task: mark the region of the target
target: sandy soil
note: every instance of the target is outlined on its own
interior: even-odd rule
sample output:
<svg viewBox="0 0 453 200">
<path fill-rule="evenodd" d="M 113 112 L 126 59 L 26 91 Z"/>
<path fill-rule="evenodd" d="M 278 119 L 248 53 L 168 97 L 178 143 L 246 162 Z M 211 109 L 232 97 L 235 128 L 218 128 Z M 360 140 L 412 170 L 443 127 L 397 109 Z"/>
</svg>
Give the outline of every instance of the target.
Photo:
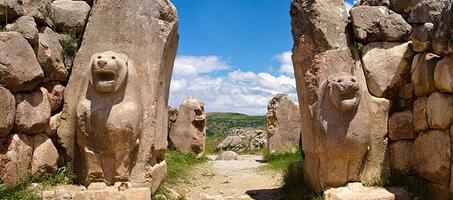
<svg viewBox="0 0 453 200">
<path fill-rule="evenodd" d="M 210 161 L 204 164 L 199 166 L 189 174 L 185 181 L 174 188 L 178 192 L 184 195 L 189 200 L 232 200 L 238 199 L 273 200 L 278 200 L 282 199 L 280 190 L 278 188 L 281 182 L 281 174 L 273 173 L 266 171 L 260 170 L 259 167 L 266 164 L 260 162 L 262 156 L 250 155 L 241 155 L 238 160 L 232 161 L 215 161 L 216 156 L 209 156 Z"/>
</svg>

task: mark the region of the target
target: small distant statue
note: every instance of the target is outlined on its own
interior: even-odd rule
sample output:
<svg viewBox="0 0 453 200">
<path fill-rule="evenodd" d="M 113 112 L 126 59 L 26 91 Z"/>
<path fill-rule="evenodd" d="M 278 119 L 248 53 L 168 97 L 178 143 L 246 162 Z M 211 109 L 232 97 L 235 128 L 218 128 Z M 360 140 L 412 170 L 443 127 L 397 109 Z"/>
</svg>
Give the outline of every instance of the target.
<svg viewBox="0 0 453 200">
<path fill-rule="evenodd" d="M 322 85 L 319 103 L 316 112 L 316 119 L 318 124 L 315 129 L 318 140 L 319 170 L 319 175 L 320 183 L 322 188 L 342 186 L 351 181 L 360 181 L 360 176 L 365 162 L 369 140 L 369 133 L 366 124 L 370 122 L 364 121 L 369 119 L 367 115 L 368 111 L 360 105 L 362 96 L 362 92 L 358 82 L 357 77 L 344 73 L 330 75 Z"/>
<path fill-rule="evenodd" d="M 77 120 L 76 127 L 76 166 L 80 164 L 80 170 L 77 170 L 79 179 L 83 184 L 88 185 L 93 182 L 104 182 L 110 185 L 122 181 L 128 181 L 131 170 L 135 163 L 136 156 L 141 133 L 143 110 L 142 105 L 140 101 L 137 80 L 137 75 L 133 65 L 126 55 L 108 51 L 101 53 L 96 53 L 91 58 L 90 69 L 87 74 L 88 81 L 80 98 L 76 113 Z"/>
</svg>

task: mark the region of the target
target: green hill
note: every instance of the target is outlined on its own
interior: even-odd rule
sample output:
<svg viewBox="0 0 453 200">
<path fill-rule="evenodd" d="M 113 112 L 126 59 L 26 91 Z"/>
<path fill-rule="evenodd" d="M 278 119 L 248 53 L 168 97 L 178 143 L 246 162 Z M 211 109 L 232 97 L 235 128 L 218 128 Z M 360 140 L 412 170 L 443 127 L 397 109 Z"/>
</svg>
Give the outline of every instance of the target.
<svg viewBox="0 0 453 200">
<path fill-rule="evenodd" d="M 247 127 L 259 129 L 264 129 L 265 125 L 265 116 L 251 116 L 243 114 L 237 113 L 207 113 L 207 136 L 220 135 L 224 135 L 228 134 L 229 130 L 236 128 L 247 128 Z"/>
</svg>

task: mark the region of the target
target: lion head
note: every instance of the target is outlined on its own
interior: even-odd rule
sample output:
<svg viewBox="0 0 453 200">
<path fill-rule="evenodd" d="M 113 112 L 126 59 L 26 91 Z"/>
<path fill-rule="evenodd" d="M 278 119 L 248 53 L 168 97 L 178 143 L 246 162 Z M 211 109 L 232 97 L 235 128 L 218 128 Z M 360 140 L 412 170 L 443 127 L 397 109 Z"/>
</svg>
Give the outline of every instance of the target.
<svg viewBox="0 0 453 200">
<path fill-rule="evenodd" d="M 128 60 L 127 56 L 123 54 L 119 54 L 111 51 L 99 53 L 94 54 L 91 58 L 91 82 L 95 90 L 96 91 L 102 93 L 112 93 L 117 91 L 123 84 L 125 80 L 128 73 Z"/>
<path fill-rule="evenodd" d="M 337 109 L 343 112 L 347 112 L 352 110 L 356 108 L 360 102 L 361 95 L 359 83 L 357 81 L 357 77 L 350 75 L 346 73 L 339 73 L 341 74 L 331 75 L 328 79 L 326 88 L 330 98 L 330 100 Z"/>
</svg>

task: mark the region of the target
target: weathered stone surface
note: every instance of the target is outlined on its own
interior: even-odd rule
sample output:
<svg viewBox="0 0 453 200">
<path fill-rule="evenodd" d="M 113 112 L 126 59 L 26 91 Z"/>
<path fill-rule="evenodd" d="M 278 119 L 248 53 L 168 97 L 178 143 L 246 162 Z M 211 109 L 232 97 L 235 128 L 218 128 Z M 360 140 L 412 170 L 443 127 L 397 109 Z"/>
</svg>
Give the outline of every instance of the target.
<svg viewBox="0 0 453 200">
<path fill-rule="evenodd" d="M 54 20 L 56 30 L 59 31 L 69 32 L 78 34 L 83 33 L 88 17 L 91 7 L 84 1 L 75 1 L 61 0 L 57 0 L 52 2 L 53 14 L 53 22 Z"/>
<path fill-rule="evenodd" d="M 406 175 L 410 173 L 412 169 L 410 157 L 413 144 L 413 142 L 411 141 L 398 141 L 390 144 L 390 149 L 389 147 L 390 154 L 391 168 L 392 172 L 401 175 Z"/>
<path fill-rule="evenodd" d="M 63 49 L 59 41 L 59 35 L 54 32 L 50 28 L 46 27 L 43 33 L 39 33 L 39 45 L 37 53 L 37 57 L 38 61 L 42 68 L 44 72 L 45 77 L 45 81 L 50 81 L 54 80 L 59 81 L 67 81 L 68 72 L 65 66 L 63 58 Z"/>
<path fill-rule="evenodd" d="M 0 23 L 4 23 L 11 22 L 15 19 L 23 15 L 24 15 L 24 11 L 20 3 L 22 1 L 18 0 L 2 0 L 0 3 Z"/>
<path fill-rule="evenodd" d="M 88 183 L 94 181 L 116 182 L 120 180 L 127 180 L 133 182 L 154 182 L 153 187 L 157 187 L 160 182 L 161 177 L 165 177 L 165 170 L 160 166 L 164 161 L 164 154 L 167 147 L 167 127 L 168 123 L 167 110 L 170 80 L 178 42 L 177 24 L 178 20 L 175 7 L 167 0 L 120 0 L 113 3 L 108 0 L 97 0 L 91 11 L 89 20 L 84 33 L 84 39 L 75 59 L 70 79 L 65 91 L 65 102 L 57 134 L 60 144 L 68 159 L 76 163 L 86 158 L 90 158 L 89 162 L 84 162 L 74 170 L 82 182 Z M 111 82 L 111 77 L 108 73 L 96 72 L 92 74 L 93 64 L 99 62 L 102 66 L 105 61 L 108 69 L 115 69 L 114 73 L 120 75 L 128 75 L 127 81 L 121 82 L 122 78 Z M 106 155 L 93 154 L 90 148 L 105 149 L 114 154 Z M 97 113 L 89 117 L 94 120 L 90 124 L 78 122 L 88 122 L 84 114 Z M 111 60 L 123 60 L 123 65 L 117 65 Z M 124 66 L 124 56 L 127 56 L 127 68 L 113 66 Z M 98 164 L 101 157 L 109 161 L 101 165 Z M 96 174 L 90 181 L 85 179 L 88 174 Z M 111 52 L 122 52 L 121 57 L 117 57 Z M 123 160 L 112 165 L 113 160 Z M 125 130 L 128 134 L 116 134 Z M 111 50 L 105 54 L 95 54 Z M 90 129 L 82 131 L 82 126 Z M 104 122 L 116 126 L 107 126 Z M 120 69 L 124 71 L 118 73 Z M 95 105 L 90 106 L 90 102 Z M 84 97 L 88 96 L 91 100 Z"/>
<path fill-rule="evenodd" d="M 387 41 L 391 42 L 400 41 L 408 41 L 411 31 L 411 26 L 406 22 L 402 16 L 390 10 L 384 6 L 357 6 L 352 8 L 350 12 L 352 19 L 353 28 L 355 37 L 359 42 L 378 42 Z"/>
<path fill-rule="evenodd" d="M 123 182 L 125 183 L 120 183 L 110 187 L 106 187 L 96 188 L 80 191 L 74 194 L 73 199 L 82 200 L 102 199 L 121 200 L 129 199 L 140 200 L 151 200 L 151 192 L 150 188 L 145 186 L 135 185 L 133 183 Z"/>
<path fill-rule="evenodd" d="M 268 110 L 266 115 L 267 141 L 268 146 L 270 153 L 290 152 L 294 152 L 299 149 L 300 139 L 300 123 L 300 115 L 298 106 L 293 102 L 287 94 L 278 94 L 270 101 L 267 108 Z"/>
<path fill-rule="evenodd" d="M 429 129 L 428 119 L 427 118 L 427 111 L 428 97 L 420 97 L 414 102 L 413 113 L 413 118 L 414 130 L 417 132 L 425 131 Z"/>
<path fill-rule="evenodd" d="M 22 91 L 27 91 L 31 90 L 40 83 L 43 77 L 43 72 L 39 64 L 36 59 L 35 53 L 29 43 L 23 37 L 19 32 L 0 32 L 0 49 L 8 49 L 8 51 L 0 51 L 0 83 L 10 90 L 14 93 Z"/>
<path fill-rule="evenodd" d="M 12 129 L 14 124 L 15 109 L 15 99 L 11 92 L 5 88 L 1 86 L 0 87 L 0 103 L 1 101 L 0 108 L 0 138 L 5 137 L 9 134 Z"/>
<path fill-rule="evenodd" d="M 431 40 L 434 27 L 434 23 L 427 23 L 423 24 L 417 24 L 413 25 L 411 36 L 410 38 L 412 42 L 412 47 L 415 52 L 422 52 L 429 51 L 431 48 Z"/>
<path fill-rule="evenodd" d="M 40 134 L 33 137 L 33 152 L 31 166 L 31 177 L 35 178 L 39 178 L 45 175 L 54 173 L 57 169 L 57 163 L 59 156 L 58 152 L 51 140 L 46 134 Z"/>
<path fill-rule="evenodd" d="M 58 113 L 50 117 L 49 124 L 46 129 L 45 132 L 49 137 L 51 137 L 55 135 L 60 124 L 61 117 L 61 113 Z"/>
<path fill-rule="evenodd" d="M 43 133 L 48 125 L 51 112 L 51 108 L 50 104 L 48 100 L 48 93 L 45 88 L 41 88 L 35 91 L 28 94 L 22 93 L 15 94 L 16 104 L 16 109 L 15 126 L 20 133 L 34 134 Z"/>
<path fill-rule="evenodd" d="M 250 128 L 246 128 L 242 129 L 231 129 L 228 135 L 221 143 L 217 145 L 216 150 L 219 151 L 230 151 L 241 152 L 245 150 L 252 149 L 250 150 L 260 149 L 264 148 L 267 144 L 267 140 L 266 135 L 264 131 Z"/>
<path fill-rule="evenodd" d="M 390 9 L 398 13 L 404 14 L 405 15 L 411 12 L 422 0 L 390 0 Z"/>
<path fill-rule="evenodd" d="M 20 32 L 30 43 L 33 47 L 36 47 L 38 43 L 38 38 L 39 38 L 37 26 L 33 17 L 27 16 L 23 16 L 19 18 L 12 24 L 9 24 L 5 27 L 7 31 L 13 31 Z"/>
<path fill-rule="evenodd" d="M 51 5 L 52 1 L 53 0 L 22 0 L 22 5 L 26 15 L 33 17 L 38 24 L 46 25 L 50 27 L 54 26 L 53 25 L 51 17 L 52 13 Z"/>
<path fill-rule="evenodd" d="M 179 109 L 175 108 L 169 106 L 168 109 L 168 133 L 170 133 L 171 128 L 173 124 L 174 122 L 175 124 L 178 114 L 178 110 Z"/>
<path fill-rule="evenodd" d="M 0 166 L 2 166 L 0 169 L 0 181 L 8 187 L 11 188 L 16 186 L 28 179 L 31 161 L 32 155 L 33 139 L 27 135 L 19 134 L 10 134 L 7 140 L 0 140 Z"/>
<path fill-rule="evenodd" d="M 433 34 L 432 43 L 432 48 L 434 53 L 439 55 L 443 55 L 449 53 L 453 53 L 453 1 L 449 0 L 447 3 L 438 19 L 436 20 L 435 33 Z"/>
<path fill-rule="evenodd" d="M 411 23 L 417 23 L 421 24 L 431 22 L 431 23 L 435 21 L 441 13 L 445 6 L 448 0 L 421 0 L 421 1 L 413 10 L 410 14 L 408 18 L 408 22 Z"/>
<path fill-rule="evenodd" d="M 448 185 L 442 184 L 431 183 L 427 183 L 426 185 L 427 191 L 427 198 L 435 200 L 449 200 L 450 198 Z"/>
<path fill-rule="evenodd" d="M 237 160 L 238 158 L 238 154 L 236 152 L 232 151 L 225 151 L 221 152 L 217 157 L 216 160 L 227 160 L 225 161 L 232 160 Z"/>
<path fill-rule="evenodd" d="M 368 92 L 365 78 L 357 51 L 350 50 L 347 42 L 348 34 L 348 18 L 342 1 L 331 1 L 324 0 L 310 1 L 294 0 L 291 9 L 294 44 L 292 60 L 294 65 L 302 125 L 302 144 L 304 155 L 304 173 L 306 183 L 315 190 L 319 192 L 329 187 L 337 187 L 352 181 L 360 181 L 373 185 L 383 177 L 388 176 L 388 153 L 387 125 L 389 104 L 388 100 L 372 97 Z"/>
<path fill-rule="evenodd" d="M 439 90 L 444 92 L 453 93 L 453 54 L 450 54 L 446 56 L 439 62 L 438 62 L 434 72 L 434 77 L 435 85 Z"/>
<path fill-rule="evenodd" d="M 52 112 L 60 110 L 62 108 L 64 95 L 65 87 L 59 83 L 57 82 L 55 82 L 48 85 L 46 85 L 46 89 L 49 91 L 48 96 L 49 101 L 51 106 L 51 110 Z"/>
<path fill-rule="evenodd" d="M 417 132 L 415 132 L 413 124 L 413 115 L 411 111 L 407 111 L 403 112 L 399 112 L 395 113 L 390 116 L 388 125 L 389 127 L 389 138 L 392 140 L 413 139 L 414 139 L 418 136 Z"/>
<path fill-rule="evenodd" d="M 360 0 L 359 3 L 359 5 L 363 5 L 376 6 L 387 6 L 387 8 L 390 4 L 390 0 Z"/>
<path fill-rule="evenodd" d="M 201 156 L 203 153 L 205 148 L 206 132 L 206 118 L 205 113 L 204 102 L 197 100 L 192 97 L 186 97 L 183 101 L 178 111 L 178 116 L 175 123 L 173 124 L 169 134 L 169 139 L 170 146 L 175 149 L 184 152 L 189 153 L 193 153 L 194 155 Z"/>
<path fill-rule="evenodd" d="M 431 182 L 441 184 L 448 184 L 450 180 L 450 170 L 451 142 L 449 130 L 430 130 L 419 135 L 415 141 L 412 149 L 411 156 L 412 165 L 416 171 L 417 175 Z"/>
<path fill-rule="evenodd" d="M 333 188 L 328 190 L 324 192 L 324 199 L 327 200 L 394 200 L 396 199 L 395 195 L 383 188 L 368 187 L 364 187 L 361 183 L 350 183 L 345 187 L 337 188 Z"/>
<path fill-rule="evenodd" d="M 415 95 L 420 96 L 425 96 L 429 95 L 435 91 L 436 91 L 434 80 L 434 71 L 438 62 L 440 59 L 440 57 L 434 54 L 430 53 L 423 53 L 421 54 L 417 54 L 414 58 L 412 63 L 411 72 L 411 80 L 414 85 L 414 89 Z"/>
<path fill-rule="evenodd" d="M 373 43 L 367 44 L 364 48 L 363 65 L 369 90 L 374 96 L 381 97 L 385 96 L 398 86 L 401 86 L 403 74 L 409 69 L 413 56 L 413 52 L 410 47 L 410 43 L 390 43 L 385 42 L 381 43 Z"/>
<path fill-rule="evenodd" d="M 440 92 L 435 92 L 429 96 L 427 106 L 427 117 L 429 126 L 433 129 L 446 129 L 450 128 L 453 122 L 453 95 L 438 93 Z"/>
</svg>

